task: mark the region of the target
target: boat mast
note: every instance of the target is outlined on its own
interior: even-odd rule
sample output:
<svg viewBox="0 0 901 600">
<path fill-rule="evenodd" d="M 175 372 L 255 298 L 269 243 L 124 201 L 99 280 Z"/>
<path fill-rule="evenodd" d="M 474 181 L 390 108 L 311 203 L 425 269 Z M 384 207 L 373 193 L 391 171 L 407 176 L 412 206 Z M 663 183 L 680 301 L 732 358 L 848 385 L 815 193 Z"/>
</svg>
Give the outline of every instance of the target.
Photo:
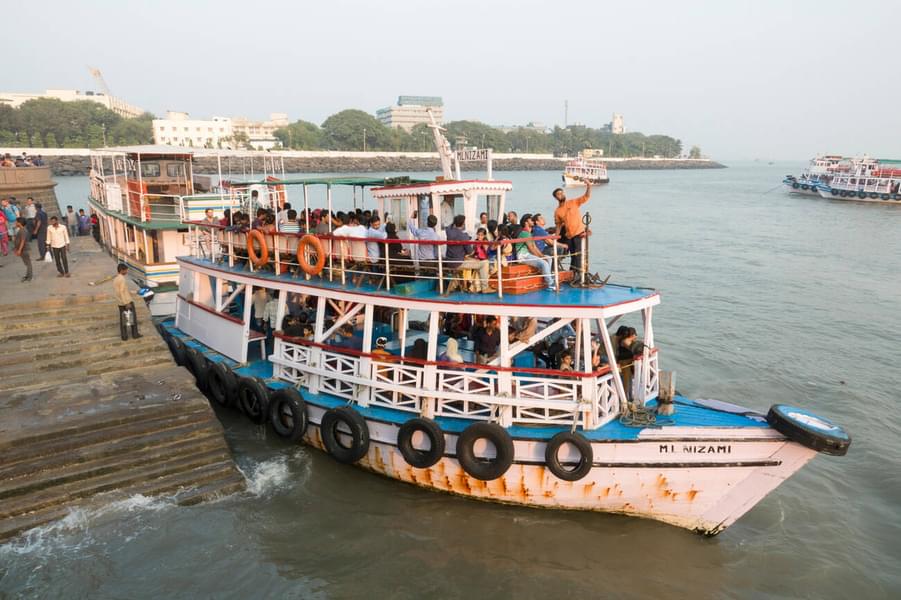
<svg viewBox="0 0 901 600">
<path fill-rule="evenodd" d="M 451 160 L 452 160 L 452 152 L 449 143 L 442 133 L 445 129 L 438 125 L 430 108 L 427 110 L 430 120 L 429 126 L 432 130 L 435 143 L 441 163 L 443 175 L 446 180 L 450 180 L 454 179 Z"/>
</svg>

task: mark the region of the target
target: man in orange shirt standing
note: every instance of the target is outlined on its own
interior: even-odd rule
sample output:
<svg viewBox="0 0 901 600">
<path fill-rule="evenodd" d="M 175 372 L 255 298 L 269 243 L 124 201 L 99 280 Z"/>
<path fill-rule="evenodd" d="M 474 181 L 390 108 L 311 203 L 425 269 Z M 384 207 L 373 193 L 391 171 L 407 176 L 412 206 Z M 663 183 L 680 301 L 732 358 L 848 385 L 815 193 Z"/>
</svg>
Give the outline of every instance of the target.
<svg viewBox="0 0 901 600">
<path fill-rule="evenodd" d="M 582 267 L 581 240 L 586 236 L 586 228 L 578 208 L 589 200 L 591 193 L 591 184 L 586 182 L 586 192 L 578 198 L 567 200 L 564 190 L 560 188 L 553 190 L 553 196 L 558 202 L 558 206 L 554 213 L 554 217 L 557 235 L 561 236 L 567 244 L 571 255 L 570 264 L 570 269 L 575 272 L 580 272 Z"/>
</svg>

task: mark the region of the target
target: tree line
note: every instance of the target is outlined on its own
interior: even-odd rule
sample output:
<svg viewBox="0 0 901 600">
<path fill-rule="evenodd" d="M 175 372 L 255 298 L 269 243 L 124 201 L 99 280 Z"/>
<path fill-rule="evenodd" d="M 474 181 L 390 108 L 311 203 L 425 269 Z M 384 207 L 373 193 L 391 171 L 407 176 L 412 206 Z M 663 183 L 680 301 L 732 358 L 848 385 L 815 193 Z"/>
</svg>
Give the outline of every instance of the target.
<svg viewBox="0 0 901 600">
<path fill-rule="evenodd" d="M 151 122 L 154 117 L 150 112 L 133 119 L 123 118 L 99 103 L 87 100 L 69 102 L 48 98 L 28 100 L 16 108 L 0 104 L 0 146 L 47 148 L 92 148 L 116 145 L 151 144 L 153 140 Z"/>
<path fill-rule="evenodd" d="M 14 147 L 79 148 L 153 143 L 152 124 L 153 114 L 147 113 L 135 119 L 124 118 L 94 101 L 65 102 L 55 99 L 42 98 L 27 101 L 17 108 L 0 104 L 0 146 Z M 523 127 L 505 131 L 480 122 L 463 120 L 445 123 L 446 135 L 451 144 L 492 148 L 498 152 L 529 153 L 551 153 L 559 156 L 574 155 L 586 148 L 602 149 L 610 157 L 651 156 L 675 157 L 682 154 L 682 141 L 665 135 L 646 135 L 636 132 L 613 135 L 608 131 L 582 126 L 559 127 L 546 131 Z M 372 115 L 361 110 L 349 109 L 331 115 L 320 125 L 307 121 L 299 120 L 274 132 L 282 148 L 302 150 L 387 151 L 434 151 L 432 131 L 424 124 L 416 125 L 411 132 L 385 126 Z M 699 153 L 694 147 L 692 154 Z"/>
<path fill-rule="evenodd" d="M 531 153 L 551 153 L 559 156 L 576 154 L 582 150 L 591 148 L 604 150 L 605 155 L 615 157 L 648 156 L 676 157 L 682 154 L 682 141 L 665 135 L 646 135 L 636 132 L 614 135 L 608 131 L 582 126 L 556 127 L 549 132 L 523 127 L 505 131 L 481 122 L 464 120 L 445 123 L 446 135 L 451 144 L 491 148 L 498 152 Z M 426 124 L 416 125 L 410 132 L 385 126 L 370 114 L 360 110 L 348 109 L 330 116 L 319 126 L 309 121 L 299 120 L 286 127 L 276 130 L 274 134 L 284 148 L 301 150 L 390 151 L 433 151 L 434 145 L 431 130 Z"/>
</svg>

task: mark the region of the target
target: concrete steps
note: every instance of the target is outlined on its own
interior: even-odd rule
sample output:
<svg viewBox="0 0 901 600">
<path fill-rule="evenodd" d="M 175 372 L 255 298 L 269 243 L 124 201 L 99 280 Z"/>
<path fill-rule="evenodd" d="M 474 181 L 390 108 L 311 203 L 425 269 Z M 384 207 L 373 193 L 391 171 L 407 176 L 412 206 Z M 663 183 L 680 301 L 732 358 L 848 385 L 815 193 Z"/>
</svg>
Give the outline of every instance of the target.
<svg viewBox="0 0 901 600">
<path fill-rule="evenodd" d="M 244 489 L 245 480 L 234 464 L 217 418 L 187 371 L 175 365 L 167 347 L 154 328 L 144 303 L 135 302 L 142 339 L 122 341 L 120 337 L 117 305 L 109 293 L 86 287 L 85 278 L 65 282 L 64 294 L 42 298 L 36 285 L 34 301 L 0 305 L 0 541 L 67 515 L 74 507 L 90 508 L 135 495 L 174 495 L 178 503 L 191 504 Z M 104 265 L 86 276 L 93 278 L 110 271 L 109 258 L 99 253 L 80 262 L 80 270 L 90 261 L 104 261 Z"/>
</svg>

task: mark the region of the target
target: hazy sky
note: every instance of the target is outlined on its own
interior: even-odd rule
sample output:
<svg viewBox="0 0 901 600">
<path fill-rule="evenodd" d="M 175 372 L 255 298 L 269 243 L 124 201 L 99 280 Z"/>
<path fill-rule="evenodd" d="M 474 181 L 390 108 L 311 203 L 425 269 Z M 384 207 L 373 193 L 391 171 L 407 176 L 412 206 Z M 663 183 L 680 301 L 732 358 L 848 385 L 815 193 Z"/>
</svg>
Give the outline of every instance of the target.
<svg viewBox="0 0 901 600">
<path fill-rule="evenodd" d="M 0 68 L 0 91 L 42 91 L 47 88 L 97 89 L 85 66 L 100 67 L 113 93 L 160 116 L 168 109 L 186 111 L 200 118 L 216 115 L 262 118 L 275 111 L 318 123 L 337 110 L 356 107 L 370 112 L 393 103 L 400 94 L 443 96 L 447 120 L 476 119 L 492 124 L 563 123 L 565 98 L 569 100 L 569 120 L 596 127 L 609 121 L 614 111 L 624 114 L 627 130 L 671 134 L 717 158 L 803 159 L 818 152 L 855 153 L 901 158 L 901 71 L 901 1 L 719 2 L 575 2 L 500 2 L 360 1 L 324 0 L 319 2 L 245 1 L 57 1 L 5 2 L 0 17 L 5 60 Z"/>
</svg>

